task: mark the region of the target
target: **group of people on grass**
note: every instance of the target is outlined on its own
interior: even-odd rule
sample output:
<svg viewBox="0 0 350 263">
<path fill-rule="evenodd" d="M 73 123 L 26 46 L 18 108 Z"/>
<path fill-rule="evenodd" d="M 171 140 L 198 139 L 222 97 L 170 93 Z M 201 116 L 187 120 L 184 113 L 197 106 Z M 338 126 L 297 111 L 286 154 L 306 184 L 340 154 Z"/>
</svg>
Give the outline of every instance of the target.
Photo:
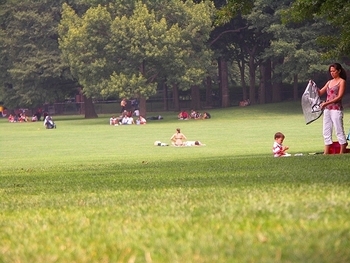
<svg viewBox="0 0 350 263">
<path fill-rule="evenodd" d="M 114 126 L 123 125 L 134 125 L 132 124 L 143 125 L 147 123 L 147 119 L 140 115 L 138 99 L 133 99 L 129 101 L 132 107 L 128 107 L 128 100 L 125 98 L 123 98 L 120 103 L 120 109 L 121 107 L 120 115 L 116 117 L 115 115 L 111 116 L 109 123 Z"/>
<path fill-rule="evenodd" d="M 335 153 L 331 148 L 334 143 L 332 139 L 333 127 L 339 144 L 339 154 L 343 154 L 347 152 L 347 148 L 348 144 L 344 129 L 343 120 L 343 109 L 342 100 L 345 93 L 347 75 L 340 63 L 333 63 L 328 67 L 329 79 L 327 82 L 322 88 L 317 90 L 319 96 L 326 95 L 326 100 L 322 102 L 319 106 L 323 111 L 323 129 L 324 149 L 323 154 Z M 278 131 L 274 136 L 274 141 L 272 150 L 274 157 L 282 157 L 291 156 L 286 151 L 290 148 L 287 146 L 283 146 L 283 142 L 285 138 L 284 134 Z"/>
<path fill-rule="evenodd" d="M 211 117 L 210 113 L 206 112 L 200 113 L 200 112 L 193 109 L 192 109 L 189 114 L 187 111 L 183 110 L 178 114 L 178 119 L 181 120 L 196 119 L 194 120 L 203 119 L 210 119 Z"/>
<path fill-rule="evenodd" d="M 13 123 L 20 122 L 18 123 L 24 122 L 28 122 L 29 120 L 29 119 L 24 112 L 23 113 L 15 114 L 10 114 L 8 117 L 8 121 L 12 123 Z M 56 125 L 51 115 L 45 114 L 43 125 L 48 129 L 56 128 Z M 35 115 L 33 115 L 31 119 L 32 122 L 34 122 L 38 121 L 38 117 Z"/>
<path fill-rule="evenodd" d="M 114 126 L 123 125 L 133 125 L 131 124 L 143 125 L 147 123 L 147 120 L 143 116 L 134 114 L 130 111 L 124 110 L 121 114 L 120 116 L 116 117 L 115 115 L 111 116 L 109 123 Z M 134 116 L 136 117 L 134 120 Z"/>
<path fill-rule="evenodd" d="M 18 114 L 10 114 L 8 117 L 8 121 L 12 123 L 21 122 L 19 123 L 24 122 L 28 122 L 28 118 L 25 113 L 20 113 Z"/>
<path fill-rule="evenodd" d="M 44 111 L 40 108 L 38 108 L 32 116 L 30 119 L 27 114 L 27 109 L 19 108 L 21 109 L 17 109 L 10 113 L 7 117 L 9 122 L 26 122 L 30 121 L 32 122 L 41 121 L 42 114 L 43 116 L 44 120 L 46 116 L 49 115 L 47 112 L 42 112 Z"/>
</svg>

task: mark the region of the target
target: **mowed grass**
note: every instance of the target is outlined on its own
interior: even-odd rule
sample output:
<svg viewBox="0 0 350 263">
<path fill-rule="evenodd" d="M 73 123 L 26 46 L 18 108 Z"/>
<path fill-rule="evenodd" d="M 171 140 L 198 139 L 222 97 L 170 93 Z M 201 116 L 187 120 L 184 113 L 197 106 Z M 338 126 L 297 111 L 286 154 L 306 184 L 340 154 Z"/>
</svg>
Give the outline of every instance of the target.
<svg viewBox="0 0 350 263">
<path fill-rule="evenodd" d="M 0 262 L 350 262 L 350 191 L 349 155 L 308 155 L 323 150 L 322 119 L 306 126 L 298 101 L 284 103 L 211 110 L 212 120 L 200 120 L 178 121 L 174 112 L 160 113 L 149 113 L 149 116 L 161 114 L 165 120 L 150 121 L 145 126 L 109 126 L 109 115 L 88 121 L 79 116 L 55 116 L 57 130 L 44 130 L 42 123 L 7 123 L 5 119 L 0 120 L 1 143 L 0 178 Z M 207 145 L 202 147 L 161 147 L 152 145 L 157 140 L 168 143 L 176 128 L 180 128 L 189 140 L 199 140 Z M 303 153 L 303 155 L 286 158 L 272 158 L 273 133 L 281 130 L 286 136 L 284 144 L 290 146 L 290 154 Z M 345 110 L 345 129 L 349 128 L 350 111 Z"/>
</svg>

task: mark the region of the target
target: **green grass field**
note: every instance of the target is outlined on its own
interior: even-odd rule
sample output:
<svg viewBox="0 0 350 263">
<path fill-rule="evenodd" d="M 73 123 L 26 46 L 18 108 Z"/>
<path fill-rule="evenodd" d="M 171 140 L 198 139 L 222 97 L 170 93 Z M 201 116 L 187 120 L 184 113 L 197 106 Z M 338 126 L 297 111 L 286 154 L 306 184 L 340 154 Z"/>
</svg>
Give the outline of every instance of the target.
<svg viewBox="0 0 350 263">
<path fill-rule="evenodd" d="M 149 113 L 149 116 L 161 114 L 165 120 L 150 121 L 145 126 L 109 126 L 109 116 L 101 116 L 97 119 L 86 120 L 79 116 L 54 116 L 58 129 L 47 130 L 40 123 L 8 123 L 6 119 L 0 119 L 0 147 L 1 151 L 0 168 L 0 262 L 75 262 L 79 263 L 96 262 L 209 262 L 350 262 L 350 191 L 349 155 L 308 155 L 323 150 L 322 120 L 305 125 L 299 101 L 284 103 L 210 110 L 213 119 L 178 121 L 174 112 Z M 207 145 L 202 147 L 161 147 L 152 145 L 157 140 L 168 143 L 176 128 L 180 128 L 189 140 L 199 140 Z M 285 158 L 272 158 L 273 134 L 279 130 L 287 136 L 283 144 L 290 146 L 289 153 L 304 155 Z M 346 133 L 350 127 L 350 110 L 346 109 L 344 121 Z"/>
</svg>

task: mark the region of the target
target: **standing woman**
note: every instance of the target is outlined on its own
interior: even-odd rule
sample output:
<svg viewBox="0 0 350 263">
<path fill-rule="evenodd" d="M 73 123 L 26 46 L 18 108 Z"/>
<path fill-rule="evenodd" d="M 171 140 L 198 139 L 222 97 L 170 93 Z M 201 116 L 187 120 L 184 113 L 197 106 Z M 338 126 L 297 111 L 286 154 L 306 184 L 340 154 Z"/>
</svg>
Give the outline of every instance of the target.
<svg viewBox="0 0 350 263">
<path fill-rule="evenodd" d="M 184 134 L 183 135 L 178 127 L 176 130 L 176 133 L 170 138 L 173 143 L 171 143 L 175 146 L 183 146 L 184 144 L 183 140 L 187 140 L 187 139 Z"/>
<path fill-rule="evenodd" d="M 333 126 L 339 143 L 341 146 L 340 152 L 341 154 L 346 152 L 347 142 L 344 130 L 343 123 L 343 110 L 342 99 L 345 93 L 347 76 L 345 71 L 339 63 L 332 63 L 329 67 L 330 80 L 326 83 L 324 87 L 318 91 L 319 95 L 321 96 L 326 93 L 327 94 L 327 98 L 325 102 L 321 103 L 321 108 L 324 109 L 323 124 L 323 134 L 325 147 L 324 148 L 324 154 L 329 154 L 330 146 L 333 142 L 332 137 Z"/>
</svg>

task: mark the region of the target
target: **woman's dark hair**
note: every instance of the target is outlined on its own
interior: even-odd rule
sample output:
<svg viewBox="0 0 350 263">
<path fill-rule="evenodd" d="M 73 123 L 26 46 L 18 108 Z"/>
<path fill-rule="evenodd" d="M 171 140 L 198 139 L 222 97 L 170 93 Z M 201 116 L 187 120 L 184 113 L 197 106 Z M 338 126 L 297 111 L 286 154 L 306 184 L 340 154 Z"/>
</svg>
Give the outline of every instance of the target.
<svg viewBox="0 0 350 263">
<path fill-rule="evenodd" d="M 342 64 L 336 63 L 334 63 L 330 65 L 329 68 L 329 73 L 332 66 L 334 68 L 339 71 L 340 71 L 339 75 L 342 79 L 346 80 L 347 79 L 347 75 L 346 72 L 341 65 Z"/>
<path fill-rule="evenodd" d="M 176 129 L 179 134 L 180 132 L 180 128 L 178 128 Z"/>
</svg>

